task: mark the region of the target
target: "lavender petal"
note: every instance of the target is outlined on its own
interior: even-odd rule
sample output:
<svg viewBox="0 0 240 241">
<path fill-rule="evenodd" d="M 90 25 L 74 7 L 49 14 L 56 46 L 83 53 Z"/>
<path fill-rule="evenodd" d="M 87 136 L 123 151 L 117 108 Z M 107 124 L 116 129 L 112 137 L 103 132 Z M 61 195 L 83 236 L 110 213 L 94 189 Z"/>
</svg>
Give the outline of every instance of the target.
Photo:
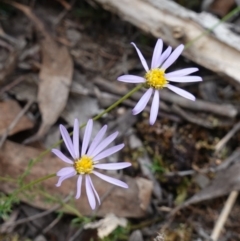
<svg viewBox="0 0 240 241">
<path fill-rule="evenodd" d="M 81 194 L 82 180 L 83 176 L 82 178 L 82 175 L 79 175 L 77 182 L 77 192 L 75 198 L 78 199 L 80 198 Z"/>
<path fill-rule="evenodd" d="M 183 46 L 182 44 L 178 46 L 172 53 L 168 58 L 163 64 L 161 67 L 161 68 L 165 70 L 175 62 L 176 60 L 181 54 L 184 48 L 184 44 Z"/>
<path fill-rule="evenodd" d="M 125 183 L 119 180 L 105 175 L 95 171 L 93 171 L 93 175 L 94 174 L 103 180 L 110 183 L 124 188 L 128 188 L 128 185 Z"/>
<path fill-rule="evenodd" d="M 124 75 L 119 77 L 118 76 L 117 80 L 122 82 L 131 83 L 143 83 L 147 81 L 142 77 L 133 75 Z"/>
<path fill-rule="evenodd" d="M 170 72 L 166 74 L 165 75 L 166 78 L 177 77 L 185 76 L 195 72 L 199 70 L 198 68 L 187 68 L 179 70 L 171 72 Z"/>
<path fill-rule="evenodd" d="M 90 176 L 89 177 L 89 181 L 91 185 L 92 189 L 93 190 L 95 195 L 97 198 L 99 204 L 100 206 L 101 202 L 98 194 L 94 186 Z"/>
<path fill-rule="evenodd" d="M 82 145 L 81 156 L 85 155 L 87 149 L 90 141 L 92 130 L 93 125 L 93 121 L 91 118 L 87 123 L 87 124 L 84 134 Z"/>
<path fill-rule="evenodd" d="M 184 90 L 172 85 L 168 84 L 167 83 L 166 87 L 179 95 L 185 98 L 189 99 L 193 101 L 195 101 L 196 98 L 190 93 Z"/>
<path fill-rule="evenodd" d="M 87 155 L 91 156 L 93 152 L 97 146 L 102 140 L 102 139 L 105 134 L 107 129 L 107 125 L 104 125 L 101 129 L 97 134 L 93 140 L 88 150 Z"/>
<path fill-rule="evenodd" d="M 146 106 L 152 94 L 153 90 L 152 88 L 149 88 L 140 99 L 132 111 L 134 116 L 135 115 L 136 115 L 143 111 L 143 110 Z"/>
<path fill-rule="evenodd" d="M 73 145 L 75 153 L 76 158 L 79 158 L 79 123 L 78 119 L 75 119 L 74 124 L 73 139 Z"/>
<path fill-rule="evenodd" d="M 63 125 L 60 125 L 60 131 L 65 144 L 69 152 L 74 159 L 76 159 L 77 158 L 74 151 L 72 140 L 70 138 L 69 134 L 66 129 Z"/>
<path fill-rule="evenodd" d="M 184 76 L 182 77 L 173 77 L 166 79 L 173 82 L 183 83 L 192 82 L 198 82 L 202 81 L 202 78 L 198 76 Z"/>
<path fill-rule="evenodd" d="M 172 48 L 170 45 L 162 54 L 159 60 L 159 66 L 163 65 L 162 64 L 169 56 L 171 54 Z"/>
<path fill-rule="evenodd" d="M 92 209 L 93 210 L 94 210 L 96 206 L 96 202 L 92 188 L 91 183 L 90 185 L 89 177 L 90 179 L 89 175 L 86 175 L 85 180 L 86 193 L 88 198 L 89 203 Z"/>
<path fill-rule="evenodd" d="M 117 145 L 107 149 L 99 154 L 93 158 L 94 161 L 98 161 L 115 153 L 122 149 L 124 146 L 124 144 L 119 144 L 121 145 Z"/>
<path fill-rule="evenodd" d="M 76 175 L 76 171 L 73 172 L 68 174 L 64 176 L 61 176 L 59 179 L 57 184 L 55 185 L 58 187 L 60 187 L 63 181 L 67 179 Z"/>
<path fill-rule="evenodd" d="M 149 70 L 149 68 L 146 61 L 141 52 L 137 47 L 135 44 L 135 43 L 132 42 L 131 44 L 134 46 L 137 52 L 141 62 L 146 72 L 150 71 Z"/>
<path fill-rule="evenodd" d="M 98 164 L 94 165 L 94 168 L 96 168 L 104 170 L 119 170 L 125 168 L 126 168 L 132 165 L 131 163 L 127 162 L 123 162 L 119 163 L 112 163 L 102 164 Z"/>
<path fill-rule="evenodd" d="M 163 42 L 162 39 L 158 39 L 158 40 L 155 46 L 152 59 L 151 68 L 153 68 L 151 69 L 156 68 L 160 66 L 159 62 L 160 64 L 160 59 L 162 51 L 163 46 Z"/>
<path fill-rule="evenodd" d="M 63 161 L 70 164 L 73 164 L 73 161 L 71 160 L 63 154 L 60 150 L 56 149 L 53 149 L 51 150 L 52 152 L 53 153 Z"/>
<path fill-rule="evenodd" d="M 101 142 L 92 153 L 91 156 L 91 157 L 95 157 L 97 155 L 107 147 L 110 143 L 114 141 L 118 134 L 117 130 L 115 133 L 114 131 L 114 133 L 110 135 Z"/>
<path fill-rule="evenodd" d="M 57 172 L 57 174 L 55 175 L 60 176 L 65 176 L 75 171 L 76 170 L 72 167 L 65 167 L 61 169 Z"/>
<path fill-rule="evenodd" d="M 160 100 L 159 96 L 159 92 L 160 91 L 156 90 L 155 91 L 151 107 L 150 116 L 150 125 L 153 125 L 155 122 L 157 118 L 159 107 L 159 100 Z"/>
</svg>

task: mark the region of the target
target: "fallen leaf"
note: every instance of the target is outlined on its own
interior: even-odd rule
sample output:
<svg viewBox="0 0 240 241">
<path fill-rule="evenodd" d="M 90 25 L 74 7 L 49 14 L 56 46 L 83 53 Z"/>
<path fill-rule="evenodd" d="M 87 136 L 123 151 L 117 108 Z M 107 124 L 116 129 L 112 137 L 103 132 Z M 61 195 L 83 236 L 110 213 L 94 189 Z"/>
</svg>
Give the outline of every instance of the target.
<svg viewBox="0 0 240 241">
<path fill-rule="evenodd" d="M 42 61 L 42 67 L 39 76 L 40 80 L 38 94 L 38 101 L 40 110 L 42 114 L 42 123 L 37 135 L 41 137 L 47 132 L 51 125 L 55 123 L 59 116 L 60 116 L 66 105 L 71 84 L 73 71 L 73 63 L 71 58 L 66 47 L 58 45 L 52 38 L 48 37 L 41 41 Z"/>
<path fill-rule="evenodd" d="M 120 218 L 115 215 L 111 213 L 109 213 L 104 218 L 99 220 L 99 221 L 89 223 L 84 226 L 84 229 L 95 229 L 97 228 L 98 233 L 98 237 L 102 238 L 106 237 L 112 233 L 118 226 L 125 227 L 127 226 L 127 219 L 123 218 Z"/>
<path fill-rule="evenodd" d="M 223 0 L 213 0 L 215 1 L 211 1 L 210 4 L 208 11 L 216 15 L 217 15 L 222 18 L 223 17 L 231 11 L 231 9 L 233 9 L 235 5 L 236 4 L 234 0 L 227 0 L 229 1 Z"/>
<path fill-rule="evenodd" d="M 40 44 L 42 58 L 42 62 L 41 69 L 39 75 L 40 83 L 39 81 L 38 95 L 37 97 L 39 106 L 42 116 L 42 122 L 39 130 L 37 134 L 33 137 L 26 142 L 35 140 L 41 138 L 49 129 L 56 121 L 64 109 L 67 102 L 69 91 L 71 85 L 73 72 L 73 62 L 71 58 L 67 48 L 54 41 L 53 37 L 46 30 L 44 25 L 40 19 L 32 12 L 31 8 L 21 4 L 14 2 L 9 3 L 23 12 L 33 23 L 37 31 L 40 36 L 39 40 Z"/>
<path fill-rule="evenodd" d="M 48 148 L 50 146 L 52 146 L 59 141 L 60 135 L 59 131 L 59 127 L 57 126 L 52 126 L 44 137 L 42 141 L 41 142 L 43 145 L 43 147 Z M 59 148 L 58 146 L 57 148 Z"/>
<path fill-rule="evenodd" d="M 109 194 L 98 209 L 97 216 L 105 216 L 109 213 L 113 213 L 119 217 L 132 217 L 136 218 L 146 216 L 151 197 L 153 187 L 152 182 L 143 178 L 133 178 L 126 176 L 123 177 L 123 181 L 127 183 L 129 187 L 128 189 L 117 187 L 98 178 L 93 175 L 92 178 L 94 185 L 100 197 L 102 197 L 107 193 Z M 0 176 L 7 176 L 15 178 L 24 172 L 30 160 L 38 156 L 42 150 L 6 141 L 0 153 Z M 39 178 L 52 173 L 56 173 L 58 170 L 66 165 L 61 161 L 50 153 L 44 157 L 42 161 L 36 164 L 32 169 L 30 174 L 25 179 L 26 183 L 28 183 Z M 58 189 L 55 185 L 57 182 L 57 177 L 55 177 L 42 182 L 41 184 L 44 190 L 52 196 L 60 196 L 64 197 L 68 196 L 70 191 L 76 192 L 76 182 L 77 178 L 73 178 L 66 180 Z M 29 200 L 25 195 L 20 198 L 26 202 L 33 206 L 44 209 L 48 209 L 53 207 L 54 203 L 46 202 L 46 198 L 37 193 L 32 190 L 31 196 L 34 200 Z M 93 215 L 92 211 L 89 205 L 85 191 L 83 187 L 81 197 L 79 200 L 72 200 L 72 202 L 82 215 Z M 0 185 L 0 189 L 6 193 L 11 193 L 16 189 L 16 184 L 8 182 L 1 181 Z M 68 213 L 71 213 L 71 210 L 63 210 Z M 114 175 L 114 177 L 119 178 L 119 175 Z"/>
<path fill-rule="evenodd" d="M 16 101 L 10 100 L 4 102 L 0 102 L 0 135 L 4 134 L 7 129 L 12 122 L 14 120 L 21 110 L 21 108 Z M 33 127 L 33 123 L 25 114 L 19 121 L 14 128 L 10 131 L 9 135 L 11 135 L 17 133 L 17 132 L 32 128 Z"/>
<path fill-rule="evenodd" d="M 240 162 L 236 162 L 228 168 L 218 173 L 216 177 L 209 186 L 206 187 L 192 197 L 183 204 L 183 207 L 189 206 L 189 205 L 203 201 L 219 197 L 227 194 L 234 190 L 240 190 Z"/>
<path fill-rule="evenodd" d="M 134 230 L 136 231 L 132 231 L 134 232 L 130 235 L 129 240 L 130 241 L 143 241 L 143 237 L 141 231 L 139 230 Z M 158 240 L 161 241 L 163 240 Z M 157 239 L 156 241 L 158 241 Z"/>
<path fill-rule="evenodd" d="M 36 101 L 36 99 L 38 88 L 38 79 L 37 75 L 33 74 L 31 74 L 29 75 L 23 76 L 23 81 L 22 81 L 10 89 L 8 92 L 15 96 L 16 99 L 20 101 L 22 101 L 31 100 Z"/>
<path fill-rule="evenodd" d="M 74 123 L 75 118 L 77 118 L 81 124 L 86 123 L 91 117 L 96 115 L 99 114 L 100 110 L 98 105 L 98 101 L 94 98 L 87 96 L 74 96 L 74 95 L 69 98 L 67 106 L 61 114 L 61 117 L 71 125 Z"/>
</svg>

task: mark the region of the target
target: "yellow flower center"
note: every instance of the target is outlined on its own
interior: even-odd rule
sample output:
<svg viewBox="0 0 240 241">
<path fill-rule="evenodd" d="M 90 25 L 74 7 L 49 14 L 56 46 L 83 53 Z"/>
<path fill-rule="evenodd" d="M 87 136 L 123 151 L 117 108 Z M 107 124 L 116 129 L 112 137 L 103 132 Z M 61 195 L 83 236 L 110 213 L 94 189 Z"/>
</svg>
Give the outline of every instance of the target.
<svg viewBox="0 0 240 241">
<path fill-rule="evenodd" d="M 92 158 L 89 157 L 85 155 L 83 156 L 79 159 L 75 161 L 74 166 L 74 167 L 78 174 L 90 174 L 92 171 L 94 167 L 93 165 L 93 161 Z"/>
<path fill-rule="evenodd" d="M 168 83 L 168 82 L 165 76 L 165 71 L 161 69 L 157 68 L 156 68 L 148 71 L 145 75 L 146 83 L 148 87 L 151 87 L 155 89 L 161 89 L 165 87 Z"/>
</svg>

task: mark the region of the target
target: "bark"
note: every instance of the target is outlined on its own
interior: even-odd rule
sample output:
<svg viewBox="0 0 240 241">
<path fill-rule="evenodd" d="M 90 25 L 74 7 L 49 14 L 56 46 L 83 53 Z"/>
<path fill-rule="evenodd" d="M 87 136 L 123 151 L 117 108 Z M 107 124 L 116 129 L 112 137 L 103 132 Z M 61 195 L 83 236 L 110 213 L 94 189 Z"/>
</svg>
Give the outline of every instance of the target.
<svg viewBox="0 0 240 241">
<path fill-rule="evenodd" d="M 204 12 L 199 14 L 184 8 L 172 1 L 166 0 L 123 0 L 119 1 L 107 0 L 94 0 L 101 4 L 103 8 L 117 14 L 123 19 L 131 23 L 145 32 L 150 34 L 158 38 L 162 38 L 165 42 L 174 47 L 175 47 L 181 43 L 187 44 L 197 38 L 199 39 L 183 51 L 183 55 L 201 65 L 221 75 L 225 76 L 235 84 L 239 87 L 240 79 L 240 69 L 238 63 L 240 63 L 240 37 L 229 30 L 226 24 L 222 23 L 209 34 L 205 35 L 204 37 L 198 38 L 205 31 L 220 21 L 210 14 Z"/>
</svg>

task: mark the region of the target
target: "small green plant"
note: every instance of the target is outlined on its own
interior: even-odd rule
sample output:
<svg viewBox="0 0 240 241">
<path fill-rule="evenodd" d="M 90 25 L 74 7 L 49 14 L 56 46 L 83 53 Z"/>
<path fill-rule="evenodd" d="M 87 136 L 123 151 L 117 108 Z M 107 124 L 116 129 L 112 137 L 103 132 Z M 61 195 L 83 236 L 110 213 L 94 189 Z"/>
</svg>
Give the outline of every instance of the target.
<svg viewBox="0 0 240 241">
<path fill-rule="evenodd" d="M 128 240 L 129 236 L 129 231 L 130 231 L 128 227 L 117 227 L 109 236 L 102 239 L 100 240 L 103 241 L 123 241 Z"/>
<path fill-rule="evenodd" d="M 163 166 L 162 160 L 161 156 L 154 156 L 153 158 L 153 162 L 151 166 L 150 167 L 151 171 L 155 174 L 162 174 L 166 171 L 164 167 Z"/>
<path fill-rule="evenodd" d="M 0 193 L 0 218 L 5 219 L 3 218 L 8 216 L 8 215 L 12 210 L 13 205 L 19 202 L 19 199 L 15 196 L 16 197 L 12 196 L 8 196 L 2 193 Z"/>
<path fill-rule="evenodd" d="M 84 225 L 93 221 L 93 218 L 83 216 L 81 217 L 77 217 L 71 220 L 71 224 L 74 226 Z"/>
</svg>

